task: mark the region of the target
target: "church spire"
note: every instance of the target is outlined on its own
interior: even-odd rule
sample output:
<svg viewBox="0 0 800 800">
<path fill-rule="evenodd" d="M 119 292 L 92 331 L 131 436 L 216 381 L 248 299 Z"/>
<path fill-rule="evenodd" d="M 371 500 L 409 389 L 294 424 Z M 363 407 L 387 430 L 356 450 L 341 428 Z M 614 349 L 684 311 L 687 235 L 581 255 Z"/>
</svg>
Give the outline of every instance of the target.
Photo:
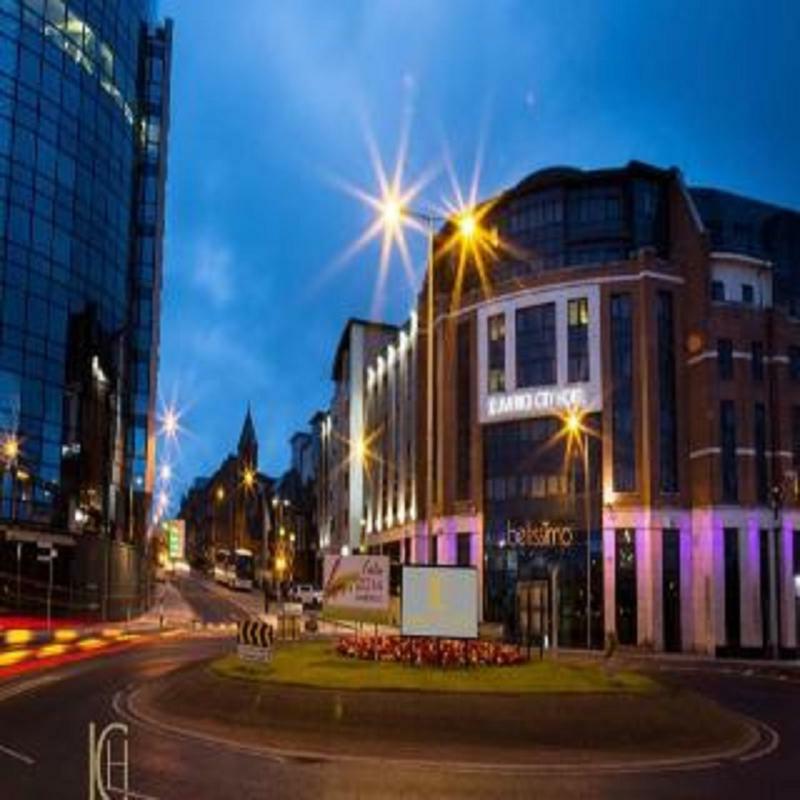
<svg viewBox="0 0 800 800">
<path fill-rule="evenodd" d="M 257 453 L 258 443 L 251 411 L 250 403 L 248 402 L 247 410 L 239 440 L 238 447 L 239 458 L 248 462 L 251 467 L 257 468 Z"/>
</svg>

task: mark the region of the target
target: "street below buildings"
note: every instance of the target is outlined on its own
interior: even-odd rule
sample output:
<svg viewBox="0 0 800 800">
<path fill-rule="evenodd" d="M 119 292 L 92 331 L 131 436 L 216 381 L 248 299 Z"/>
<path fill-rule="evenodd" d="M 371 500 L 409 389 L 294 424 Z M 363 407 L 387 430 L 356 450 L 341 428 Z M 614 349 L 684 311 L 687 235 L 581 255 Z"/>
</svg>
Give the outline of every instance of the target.
<svg viewBox="0 0 800 800">
<path fill-rule="evenodd" d="M 156 640 L 133 649 L 0 684 L 0 781 L 4 798 L 67 798 L 87 797 L 88 725 L 94 721 L 99 729 L 115 720 L 129 723 L 131 796 L 158 798 L 353 797 L 491 797 L 670 798 L 797 797 L 800 781 L 794 757 L 800 748 L 800 685 L 787 678 L 743 668 L 722 670 L 714 665 L 647 661 L 644 668 L 657 671 L 659 678 L 698 691 L 737 711 L 763 721 L 780 736 L 752 754 L 756 758 L 707 764 L 701 769 L 670 769 L 652 772 L 587 768 L 573 774 L 552 770 L 519 772 L 460 764 L 458 768 L 402 761 L 402 753 L 387 753 L 385 758 L 349 760 L 274 757 L 253 748 L 167 730 L 128 718 L 124 693 L 173 671 L 231 650 L 232 637 L 205 634 Z M 184 597 L 202 623 L 213 624 L 243 618 L 244 612 L 222 593 L 190 578 L 180 584 Z"/>
</svg>

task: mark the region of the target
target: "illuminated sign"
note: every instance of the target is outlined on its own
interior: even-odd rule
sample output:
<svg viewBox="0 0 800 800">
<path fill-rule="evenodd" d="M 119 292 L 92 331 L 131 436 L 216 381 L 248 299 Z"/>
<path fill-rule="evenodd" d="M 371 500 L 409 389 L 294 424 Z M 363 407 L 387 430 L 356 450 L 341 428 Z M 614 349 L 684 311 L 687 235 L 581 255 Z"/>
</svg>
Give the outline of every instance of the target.
<svg viewBox="0 0 800 800">
<path fill-rule="evenodd" d="M 402 579 L 401 630 L 403 636 L 428 636 L 448 638 L 478 638 L 479 594 L 476 568 L 421 566 L 402 566 Z"/>
<path fill-rule="evenodd" d="M 511 547 L 530 548 L 568 548 L 573 546 L 575 542 L 574 530 L 569 526 L 561 524 L 551 524 L 546 521 L 541 523 L 530 524 L 512 528 L 510 521 L 507 527 L 506 545 Z"/>
<path fill-rule="evenodd" d="M 510 394 L 502 395 L 492 395 L 487 398 L 487 416 L 491 419 L 513 415 L 525 414 L 530 415 L 538 413 L 544 414 L 556 411 L 578 408 L 584 408 L 588 405 L 586 401 L 586 394 L 583 388 L 577 387 L 571 387 L 562 389 L 521 390 Z"/>
</svg>

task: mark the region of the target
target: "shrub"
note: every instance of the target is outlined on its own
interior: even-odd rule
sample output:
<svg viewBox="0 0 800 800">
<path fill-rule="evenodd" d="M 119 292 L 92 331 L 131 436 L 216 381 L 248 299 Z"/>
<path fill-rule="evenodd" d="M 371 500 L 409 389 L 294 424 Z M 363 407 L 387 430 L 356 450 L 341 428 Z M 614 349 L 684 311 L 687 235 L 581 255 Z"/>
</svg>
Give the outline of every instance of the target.
<svg viewBox="0 0 800 800">
<path fill-rule="evenodd" d="M 521 664 L 527 660 L 524 651 L 515 646 L 489 641 L 438 639 L 431 637 L 371 636 L 361 637 L 347 636 L 339 639 L 336 646 L 336 652 L 344 657 L 425 666 L 461 667 L 472 666 L 507 666 Z"/>
</svg>

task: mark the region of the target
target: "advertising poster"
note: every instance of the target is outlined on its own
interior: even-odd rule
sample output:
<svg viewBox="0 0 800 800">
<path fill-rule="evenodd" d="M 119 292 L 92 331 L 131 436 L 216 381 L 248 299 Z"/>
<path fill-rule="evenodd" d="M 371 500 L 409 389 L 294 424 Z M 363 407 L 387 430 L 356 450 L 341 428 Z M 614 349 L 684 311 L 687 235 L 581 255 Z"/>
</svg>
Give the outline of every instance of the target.
<svg viewBox="0 0 800 800">
<path fill-rule="evenodd" d="M 428 636 L 446 638 L 477 638 L 479 617 L 477 571 L 473 568 L 413 566 L 404 566 L 402 572 L 402 605 L 401 622 L 402 634 L 406 636 Z"/>
<path fill-rule="evenodd" d="M 390 571 L 388 556 L 358 555 L 339 556 L 326 554 L 324 561 L 323 574 L 323 611 L 334 616 L 380 621 L 388 615 Z"/>
</svg>

